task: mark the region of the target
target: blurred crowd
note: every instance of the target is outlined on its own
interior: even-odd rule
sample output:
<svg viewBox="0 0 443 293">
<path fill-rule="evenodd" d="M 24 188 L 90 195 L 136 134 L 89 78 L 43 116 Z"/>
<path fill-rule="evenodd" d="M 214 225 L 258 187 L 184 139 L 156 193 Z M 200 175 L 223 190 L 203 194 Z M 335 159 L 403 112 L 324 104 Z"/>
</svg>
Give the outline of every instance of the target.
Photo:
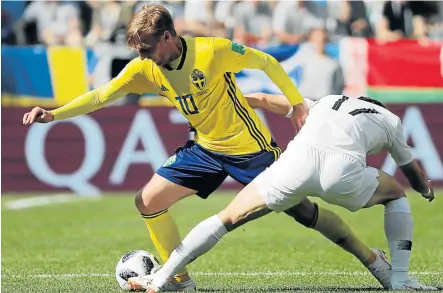
<svg viewBox="0 0 443 293">
<path fill-rule="evenodd" d="M 326 54 L 327 42 L 336 42 L 346 36 L 357 37 L 374 38 L 383 43 L 400 39 L 414 39 L 425 43 L 434 40 L 443 41 L 443 1 L 387 1 L 367 0 L 363 1 L 327 0 L 304 1 L 300 0 L 279 0 L 216 1 L 198 0 L 174 1 L 66 1 L 50 1 L 2 1 L 2 44 L 19 45 L 41 44 L 46 45 L 86 46 L 92 49 L 97 57 L 94 73 L 89 75 L 89 82 L 95 87 L 102 85 L 117 75 L 137 53 L 128 50 L 125 41 L 126 26 L 133 14 L 147 4 L 162 4 L 170 11 L 175 23 L 177 33 L 184 36 L 222 36 L 250 46 L 266 50 L 281 45 L 300 45 L 297 53 L 285 61 L 288 64 L 296 64 L 301 70 L 299 89 L 302 95 L 315 100 L 329 94 L 341 94 L 346 86 L 340 62 Z M 130 94 L 114 104 L 137 104 L 140 95 Z"/>
<path fill-rule="evenodd" d="M 223 36 L 248 45 L 258 47 L 280 44 L 297 44 L 305 41 L 312 30 L 321 28 L 326 31 L 329 41 L 335 41 L 344 36 L 366 37 L 375 38 L 386 41 L 408 38 L 423 40 L 430 39 L 443 40 L 443 1 L 338 1 L 324 0 L 304 1 L 300 0 L 284 1 L 257 0 L 239 1 L 211 1 L 197 0 L 175 1 L 58 1 L 51 1 L 2 1 L 2 44 L 80 45 L 93 46 L 102 42 L 124 42 L 125 27 L 134 12 L 138 11 L 145 4 L 162 4 L 170 10 L 176 24 L 177 33 L 184 35 L 205 36 Z"/>
</svg>

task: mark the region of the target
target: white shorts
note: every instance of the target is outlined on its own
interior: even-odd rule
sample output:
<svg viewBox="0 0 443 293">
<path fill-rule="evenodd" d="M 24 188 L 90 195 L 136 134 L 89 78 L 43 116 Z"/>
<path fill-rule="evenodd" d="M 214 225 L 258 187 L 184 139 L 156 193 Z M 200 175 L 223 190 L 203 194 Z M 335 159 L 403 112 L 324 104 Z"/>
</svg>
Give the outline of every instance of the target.
<svg viewBox="0 0 443 293">
<path fill-rule="evenodd" d="M 294 140 L 288 145 L 287 149 L 276 162 L 254 179 L 251 184 L 255 185 L 268 207 L 276 212 L 281 212 L 299 203 L 307 196 L 318 197 L 331 204 L 338 205 L 355 212 L 365 206 L 372 196 L 378 186 L 378 172 L 375 168 L 367 167 L 353 157 L 346 153 L 317 146 L 298 140 Z"/>
</svg>

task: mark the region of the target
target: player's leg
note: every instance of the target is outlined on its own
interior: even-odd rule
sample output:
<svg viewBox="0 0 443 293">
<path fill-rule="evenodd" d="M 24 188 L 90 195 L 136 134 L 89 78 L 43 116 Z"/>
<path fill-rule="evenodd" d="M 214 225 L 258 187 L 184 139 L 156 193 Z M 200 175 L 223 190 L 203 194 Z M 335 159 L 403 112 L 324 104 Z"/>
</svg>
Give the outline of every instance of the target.
<svg viewBox="0 0 443 293">
<path fill-rule="evenodd" d="M 299 223 L 309 228 L 313 228 L 327 238 L 355 256 L 366 266 L 376 261 L 377 255 L 356 236 L 345 222 L 335 213 L 325 208 L 321 208 L 306 198 L 299 204 L 285 211 L 286 214 L 293 218 Z M 245 185 L 249 183 L 267 168 L 274 163 L 275 159 L 274 152 L 263 152 L 256 155 L 239 156 L 224 157 L 224 166 L 228 174 L 241 183 Z M 288 151 L 295 154 L 301 151 L 291 143 L 288 148 L 279 160 L 286 160 Z"/>
<path fill-rule="evenodd" d="M 306 198 L 301 202 L 285 211 L 285 213 L 294 218 L 295 220 L 308 228 L 311 228 L 321 233 L 322 235 L 348 252 L 354 255 L 363 265 L 367 266 L 373 263 L 377 257 L 376 253 L 373 251 L 357 237 L 349 226 L 345 223 L 341 217 L 334 212 L 324 208 L 320 207 L 315 203 Z"/>
<path fill-rule="evenodd" d="M 396 179 L 388 174 L 370 167 L 365 167 L 358 163 L 348 162 L 346 165 L 347 158 L 342 158 L 339 160 L 330 160 L 330 171 L 334 170 L 337 173 L 325 172 L 325 174 L 339 174 L 340 180 L 331 179 L 329 175 L 324 176 L 324 186 L 329 186 L 322 199 L 330 203 L 342 206 L 354 212 L 364 207 L 368 208 L 374 205 L 381 204 L 385 205 L 385 234 L 388 240 L 391 255 L 392 267 L 388 274 L 384 273 L 385 269 L 381 270 L 382 284 L 389 280 L 389 286 L 398 289 L 417 289 L 432 288 L 420 284 L 409 279 L 408 273 L 410 256 L 412 243 L 412 231 L 413 225 L 410 207 L 405 195 L 402 187 Z M 341 170 L 341 165 L 345 167 Z M 330 181 L 332 184 L 325 183 Z M 343 171 L 341 175 L 339 170 Z"/>
<path fill-rule="evenodd" d="M 391 284 L 400 281 L 404 282 L 410 279 L 408 275 L 410 255 L 412 246 L 413 218 L 412 218 L 410 206 L 404 192 L 403 188 L 397 180 L 389 174 L 379 171 L 375 174 L 376 169 L 373 169 L 374 175 L 378 176 L 377 180 L 379 183 L 375 191 L 370 199 L 364 207 L 368 208 L 378 204 L 385 204 L 385 219 L 384 228 L 389 247 L 392 265 Z"/>
<path fill-rule="evenodd" d="M 392 267 L 391 288 L 397 290 L 404 290 L 413 289 L 420 290 L 425 289 L 430 290 L 437 289 L 432 287 L 423 285 L 409 278 L 409 265 L 412 246 L 413 220 L 410 205 L 407 199 L 402 186 L 394 177 L 380 170 L 376 170 L 372 168 L 368 168 L 368 173 L 377 171 L 378 180 L 379 184 L 377 188 L 370 199 L 364 207 L 367 208 L 380 204 L 385 206 L 384 226 L 386 238 L 387 238 L 391 257 Z"/>
<path fill-rule="evenodd" d="M 193 228 L 171 255 L 169 259 L 161 269 L 155 274 L 150 286 L 156 290 L 150 292 L 155 292 L 165 284 L 174 273 L 214 247 L 223 236 L 237 227 L 267 214 L 272 210 L 279 212 L 283 211 L 304 199 L 305 196 L 303 192 L 305 188 L 304 184 L 310 178 L 314 171 L 312 164 L 302 165 L 293 164 L 283 160 L 279 160 L 259 175 L 237 195 L 231 203 L 217 215 L 210 217 Z M 298 172 L 303 168 L 307 172 Z M 296 193 L 299 188 L 302 192 Z"/>
<path fill-rule="evenodd" d="M 148 229 L 152 240 L 162 260 L 166 262 L 171 252 L 177 247 L 180 242 L 180 238 L 176 224 L 170 215 L 168 209 L 171 205 L 185 197 L 196 193 L 201 197 L 205 198 L 217 188 L 227 176 L 223 171 L 220 164 L 207 154 L 200 152 L 197 146 L 192 142 L 188 142 L 185 146 L 178 149 L 175 153 L 157 172 L 146 186 L 137 194 L 135 202 L 137 208 L 141 214 Z M 177 274 L 176 279 L 177 283 L 182 283 L 190 279 L 185 269 Z"/>
<path fill-rule="evenodd" d="M 156 292 L 166 284 L 175 273 L 183 268 L 188 264 L 213 248 L 221 239 L 226 234 L 236 228 L 248 222 L 261 217 L 271 212 L 267 205 L 254 184 L 250 184 L 243 189 L 226 208 L 219 213 L 201 222 L 191 230 L 176 249 L 172 253 L 169 259 L 158 272 L 155 273 L 149 287 L 154 289 L 146 292 Z"/>
<path fill-rule="evenodd" d="M 155 174 L 145 187 L 136 195 L 135 204 L 142 217 L 149 232 L 152 241 L 159 255 L 163 262 L 167 261 L 171 252 L 180 242 L 180 238 L 178 229 L 173 219 L 167 209 L 178 201 L 197 192 L 195 190 L 179 185 L 161 176 Z M 189 279 L 186 269 L 181 272 L 179 272 L 176 279 L 180 283 Z"/>
<path fill-rule="evenodd" d="M 373 174 L 364 172 L 366 168 L 360 161 L 345 153 L 329 150 L 320 149 L 321 156 L 319 170 L 319 180 L 322 192 L 317 195 L 326 202 L 344 207 L 352 211 L 356 211 L 362 208 L 368 201 L 378 186 L 377 173 Z M 351 242 L 351 245 L 355 245 L 354 249 L 358 251 L 370 251 L 370 258 L 365 260 L 365 256 L 362 255 L 361 261 L 381 284 L 386 289 L 390 287 L 391 277 L 391 267 L 383 251 L 376 249 L 370 249 L 364 244 Z M 333 223 L 334 219 L 330 219 L 331 223 L 327 221 L 322 222 L 327 226 Z M 372 179 L 367 179 L 368 175 L 372 175 Z"/>
</svg>

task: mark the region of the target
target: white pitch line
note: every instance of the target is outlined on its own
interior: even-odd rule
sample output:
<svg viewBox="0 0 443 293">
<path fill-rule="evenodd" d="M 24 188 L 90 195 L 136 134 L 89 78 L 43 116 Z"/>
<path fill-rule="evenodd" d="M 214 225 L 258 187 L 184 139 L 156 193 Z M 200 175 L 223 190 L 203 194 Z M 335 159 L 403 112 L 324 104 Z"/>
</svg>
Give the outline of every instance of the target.
<svg viewBox="0 0 443 293">
<path fill-rule="evenodd" d="M 53 194 L 55 195 L 38 196 L 10 201 L 5 204 L 7 209 L 17 210 L 35 207 L 40 206 L 49 205 L 59 203 L 65 203 L 82 200 L 85 198 L 72 194 Z"/>
<path fill-rule="evenodd" d="M 324 272 L 191 272 L 192 275 L 197 276 L 219 276 L 223 277 L 240 276 L 244 276 L 248 277 L 253 276 L 370 276 L 370 273 L 357 271 L 355 272 L 328 271 Z M 46 274 L 24 275 L 1 275 L 1 279 L 18 278 L 71 278 L 94 277 L 114 277 L 114 274 L 100 273 L 76 274 Z M 443 275 L 443 271 L 424 271 L 422 272 L 410 272 L 410 275 L 416 275 L 425 276 L 429 275 L 434 276 Z"/>
</svg>

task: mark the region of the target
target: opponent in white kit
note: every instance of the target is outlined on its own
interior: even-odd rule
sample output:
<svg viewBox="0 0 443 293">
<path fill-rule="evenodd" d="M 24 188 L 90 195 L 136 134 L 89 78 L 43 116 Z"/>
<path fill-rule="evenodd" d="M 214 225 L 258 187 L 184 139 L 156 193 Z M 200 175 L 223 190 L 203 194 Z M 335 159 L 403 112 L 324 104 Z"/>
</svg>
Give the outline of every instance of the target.
<svg viewBox="0 0 443 293">
<path fill-rule="evenodd" d="M 249 221 L 263 216 L 270 209 L 276 212 L 281 212 L 298 203 L 308 196 L 318 197 L 329 203 L 341 206 L 353 212 L 379 204 L 385 205 L 385 233 L 388 241 L 392 263 L 392 271 L 386 270 L 387 275 L 392 273 L 390 288 L 394 290 L 436 290 L 436 288 L 424 285 L 409 277 L 408 271 L 412 242 L 413 223 L 410 206 L 400 183 L 393 177 L 377 169 L 366 166 L 366 155 L 388 151 L 409 181 L 412 188 L 431 202 L 435 197 L 432 186 L 414 159 L 404 136 L 400 118 L 387 110 L 379 101 L 363 97 L 356 99 L 330 94 L 312 105 L 305 124 L 297 136 L 290 143 L 280 159 L 263 172 L 241 191 L 226 209 L 202 222 L 194 228 L 174 251 L 161 270 L 154 275 L 143 278 L 133 278 L 132 282 L 144 282 L 144 287 L 151 293 L 160 291 L 162 287 L 177 271 L 213 247 L 228 232 Z"/>
</svg>

